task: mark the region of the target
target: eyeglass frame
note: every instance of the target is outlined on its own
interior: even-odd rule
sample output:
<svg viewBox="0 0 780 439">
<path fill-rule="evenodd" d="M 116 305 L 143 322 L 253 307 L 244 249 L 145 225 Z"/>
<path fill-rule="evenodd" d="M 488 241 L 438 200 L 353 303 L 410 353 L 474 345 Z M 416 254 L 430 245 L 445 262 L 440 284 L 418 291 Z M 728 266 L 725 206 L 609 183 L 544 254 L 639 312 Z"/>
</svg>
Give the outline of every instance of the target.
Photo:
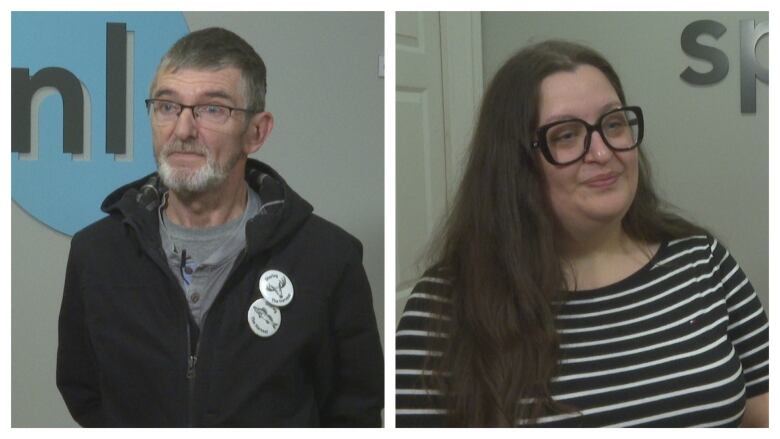
<svg viewBox="0 0 780 439">
<path fill-rule="evenodd" d="M 214 106 L 228 109 L 229 111 L 228 116 L 222 124 L 226 123 L 228 119 L 230 119 L 234 111 L 239 111 L 251 114 L 256 114 L 260 112 L 250 109 L 245 109 L 233 107 L 221 104 L 206 104 L 186 105 L 173 101 L 165 99 L 149 98 L 144 101 L 146 105 L 148 114 L 151 114 L 151 105 L 156 102 L 160 102 L 172 104 L 179 106 L 180 110 L 175 117 L 177 121 L 185 109 L 190 109 L 194 120 L 198 120 L 200 116 L 196 114 L 195 109 L 197 107 L 201 107 Z"/>
<path fill-rule="evenodd" d="M 638 106 L 624 106 L 609 111 L 601 115 L 594 126 L 581 119 L 575 118 L 557 121 L 547 124 L 537 128 L 536 133 L 539 140 L 535 140 L 531 142 L 531 149 L 540 149 L 546 160 L 553 165 L 564 166 L 574 163 L 582 159 L 589 152 L 593 132 L 598 132 L 605 145 L 613 151 L 628 151 L 634 149 L 640 145 L 643 139 L 644 129 L 644 122 L 642 109 Z M 565 162 L 560 162 L 556 161 L 551 152 L 547 143 L 547 133 L 549 129 L 560 124 L 571 122 L 579 122 L 585 125 L 587 131 L 584 148 L 582 154 L 575 159 Z M 638 128 L 636 141 L 634 145 L 628 148 L 617 148 L 611 145 L 606 138 L 601 126 L 604 118 L 614 113 L 628 110 L 633 111 L 636 115 Z"/>
</svg>

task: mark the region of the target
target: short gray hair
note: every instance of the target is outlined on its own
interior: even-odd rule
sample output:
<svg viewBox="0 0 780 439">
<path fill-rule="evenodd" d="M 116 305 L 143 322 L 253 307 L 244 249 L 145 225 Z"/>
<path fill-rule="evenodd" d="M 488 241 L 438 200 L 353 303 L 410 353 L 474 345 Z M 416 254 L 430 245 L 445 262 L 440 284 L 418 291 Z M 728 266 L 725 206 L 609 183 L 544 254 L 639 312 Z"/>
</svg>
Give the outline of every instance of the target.
<svg viewBox="0 0 780 439">
<path fill-rule="evenodd" d="M 242 90 L 246 99 L 247 109 L 258 112 L 265 111 L 266 75 L 266 68 L 262 59 L 252 47 L 243 39 L 236 34 L 223 28 L 212 27 L 190 33 L 177 41 L 162 58 L 150 88 L 150 93 L 154 92 L 159 74 L 163 72 L 173 72 L 182 68 L 189 68 L 207 70 L 219 70 L 225 68 L 234 67 L 240 69 L 243 81 Z"/>
</svg>

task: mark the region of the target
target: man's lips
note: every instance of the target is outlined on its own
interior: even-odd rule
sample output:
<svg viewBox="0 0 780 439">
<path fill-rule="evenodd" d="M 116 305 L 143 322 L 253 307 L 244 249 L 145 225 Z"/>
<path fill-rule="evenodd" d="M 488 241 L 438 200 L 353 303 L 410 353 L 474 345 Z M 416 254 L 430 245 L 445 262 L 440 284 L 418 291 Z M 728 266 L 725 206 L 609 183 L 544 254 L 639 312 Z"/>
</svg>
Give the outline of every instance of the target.
<svg viewBox="0 0 780 439">
<path fill-rule="evenodd" d="M 165 156 L 170 157 L 174 156 L 190 158 L 201 157 L 205 157 L 205 155 L 200 153 L 187 151 L 172 151 L 174 152 L 170 152 Z"/>
<path fill-rule="evenodd" d="M 181 154 L 190 155 L 194 155 L 203 156 L 204 154 L 194 151 L 170 151 L 166 153 L 168 154 L 167 155 Z"/>
<path fill-rule="evenodd" d="M 184 166 L 193 166 L 198 165 L 205 161 L 206 157 L 205 155 L 193 152 L 181 152 L 177 151 L 166 154 L 166 160 L 173 165 Z"/>
</svg>

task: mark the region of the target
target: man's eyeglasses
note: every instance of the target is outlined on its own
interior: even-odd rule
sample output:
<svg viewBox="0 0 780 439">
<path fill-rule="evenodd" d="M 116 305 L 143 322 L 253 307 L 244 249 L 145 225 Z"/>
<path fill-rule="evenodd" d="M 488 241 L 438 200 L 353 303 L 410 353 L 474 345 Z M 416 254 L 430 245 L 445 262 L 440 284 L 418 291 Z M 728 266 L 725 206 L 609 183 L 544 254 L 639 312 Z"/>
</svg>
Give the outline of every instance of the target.
<svg viewBox="0 0 780 439">
<path fill-rule="evenodd" d="M 630 106 L 611 110 L 600 117 L 594 126 L 580 119 L 573 119 L 558 121 L 539 127 L 536 132 L 537 139 L 531 143 L 532 148 L 539 148 L 547 161 L 555 165 L 566 165 L 576 162 L 586 155 L 589 149 L 593 131 L 598 132 L 605 144 L 614 151 L 625 151 L 635 148 L 641 143 L 643 136 L 643 116 L 641 108 L 636 106 Z"/>
<path fill-rule="evenodd" d="M 176 122 L 184 109 L 190 108 L 194 118 L 200 123 L 209 126 L 221 126 L 229 119 L 234 111 L 239 111 L 249 113 L 256 113 L 256 111 L 248 109 L 235 108 L 216 104 L 185 105 L 167 100 L 157 99 L 147 99 L 145 101 L 148 111 L 153 123 L 160 125 L 168 124 Z"/>
</svg>

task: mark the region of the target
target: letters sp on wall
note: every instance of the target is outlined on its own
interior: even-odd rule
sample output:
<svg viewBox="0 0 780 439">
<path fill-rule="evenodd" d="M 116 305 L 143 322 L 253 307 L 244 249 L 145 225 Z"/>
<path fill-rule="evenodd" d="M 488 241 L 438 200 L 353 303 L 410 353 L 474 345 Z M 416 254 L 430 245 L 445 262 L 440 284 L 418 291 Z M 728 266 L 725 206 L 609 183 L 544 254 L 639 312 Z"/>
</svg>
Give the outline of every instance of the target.
<svg viewBox="0 0 780 439">
<path fill-rule="evenodd" d="M 729 59 L 727 53 L 718 48 L 699 43 L 698 38 L 702 35 L 708 35 L 717 40 L 727 31 L 726 26 L 715 20 L 699 20 L 689 24 L 682 32 L 681 39 L 681 48 L 689 56 L 709 62 L 712 66 L 710 71 L 702 73 L 696 71 L 689 66 L 679 75 L 685 82 L 695 85 L 710 85 L 721 81 L 727 76 L 729 69 Z M 760 80 L 768 85 L 769 75 L 768 68 L 761 65 L 756 58 L 756 49 L 759 42 L 764 37 L 768 38 L 769 30 L 768 22 L 761 22 L 756 24 L 754 20 L 740 20 L 739 25 L 740 98 L 741 113 L 756 113 L 756 81 Z"/>
</svg>

